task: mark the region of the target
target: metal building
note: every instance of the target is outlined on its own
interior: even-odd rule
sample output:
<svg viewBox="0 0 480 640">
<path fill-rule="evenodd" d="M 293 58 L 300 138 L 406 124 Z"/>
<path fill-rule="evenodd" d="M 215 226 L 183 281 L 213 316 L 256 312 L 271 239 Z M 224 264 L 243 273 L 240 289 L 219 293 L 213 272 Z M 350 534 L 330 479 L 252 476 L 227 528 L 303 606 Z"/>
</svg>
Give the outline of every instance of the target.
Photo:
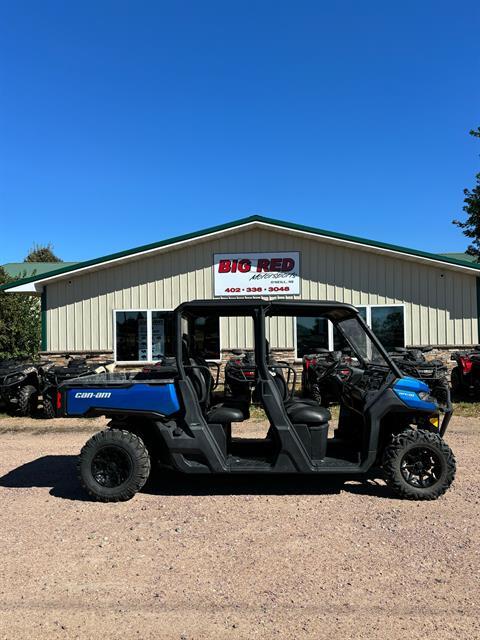
<svg viewBox="0 0 480 640">
<path fill-rule="evenodd" d="M 341 301 L 356 305 L 387 347 L 429 345 L 443 351 L 479 343 L 480 265 L 467 260 L 429 253 L 257 216 L 80 263 L 72 264 L 2 286 L 9 292 L 34 292 L 42 297 L 42 350 L 50 356 L 60 354 L 113 355 L 117 362 L 132 365 L 155 360 L 171 351 L 171 309 L 185 300 L 233 297 L 268 296 Z M 287 358 L 297 359 L 314 346 L 334 347 L 333 327 L 311 318 L 283 318 L 271 321 L 269 336 L 271 349 L 282 350 Z M 218 359 L 232 348 L 252 346 L 252 332 L 248 319 L 232 318 L 219 322 L 205 317 L 195 328 L 196 339 L 208 358 Z"/>
</svg>

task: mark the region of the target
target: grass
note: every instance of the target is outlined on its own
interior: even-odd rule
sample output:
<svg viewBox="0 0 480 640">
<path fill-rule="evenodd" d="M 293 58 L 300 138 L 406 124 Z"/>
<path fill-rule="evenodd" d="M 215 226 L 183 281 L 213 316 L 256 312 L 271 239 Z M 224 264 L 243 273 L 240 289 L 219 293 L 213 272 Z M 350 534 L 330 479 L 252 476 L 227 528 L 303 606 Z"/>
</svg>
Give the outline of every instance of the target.
<svg viewBox="0 0 480 640">
<path fill-rule="evenodd" d="M 264 421 L 268 419 L 263 408 L 257 405 L 252 405 L 250 408 L 250 420 L 255 422 L 260 421 Z M 332 416 L 332 419 L 337 420 L 339 413 L 339 405 L 329 406 L 329 410 Z"/>
<path fill-rule="evenodd" d="M 467 417 L 480 418 L 480 402 L 464 401 L 453 402 L 454 416 L 461 417 Z"/>
</svg>

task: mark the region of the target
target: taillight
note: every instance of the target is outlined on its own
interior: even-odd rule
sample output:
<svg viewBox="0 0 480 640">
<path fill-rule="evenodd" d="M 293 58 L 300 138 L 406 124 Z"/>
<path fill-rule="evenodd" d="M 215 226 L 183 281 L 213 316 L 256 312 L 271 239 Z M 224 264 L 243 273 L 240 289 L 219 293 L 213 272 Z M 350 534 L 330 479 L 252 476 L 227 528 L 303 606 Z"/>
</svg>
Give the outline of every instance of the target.
<svg viewBox="0 0 480 640">
<path fill-rule="evenodd" d="M 466 374 L 470 373 L 470 372 L 472 368 L 472 361 L 466 356 L 462 356 L 461 358 L 460 356 L 460 361 L 462 368 L 463 373 Z"/>
<path fill-rule="evenodd" d="M 306 358 L 305 361 L 305 368 L 308 369 L 311 365 L 315 365 L 316 363 L 316 358 Z"/>
<path fill-rule="evenodd" d="M 60 391 L 57 391 L 56 407 L 57 409 L 58 410 L 62 408 L 62 395 Z"/>
</svg>

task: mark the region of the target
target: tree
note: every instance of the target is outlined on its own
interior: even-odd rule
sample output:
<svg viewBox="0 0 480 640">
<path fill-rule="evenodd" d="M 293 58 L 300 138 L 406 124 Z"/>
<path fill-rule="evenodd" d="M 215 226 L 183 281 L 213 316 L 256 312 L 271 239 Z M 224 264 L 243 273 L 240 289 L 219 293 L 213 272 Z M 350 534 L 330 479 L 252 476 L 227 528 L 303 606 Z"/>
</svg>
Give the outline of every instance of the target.
<svg viewBox="0 0 480 640">
<path fill-rule="evenodd" d="M 35 358 L 40 350 L 41 338 L 41 314 L 40 301 L 39 296 L 21 293 L 8 293 L 0 290 L 0 359 L 19 358 Z M 23 262 L 63 262 L 53 252 L 52 244 L 44 245 L 39 245 L 35 243 Z M 0 285 L 12 282 L 27 276 L 26 270 L 16 278 L 11 278 L 1 266 L 0 268 Z M 27 275 L 35 275 L 35 270 L 34 272 Z"/>
<path fill-rule="evenodd" d="M 14 293 L 7 293 L 0 290 L 0 359 L 19 358 L 34 358 L 38 353 L 40 345 L 41 329 L 40 306 L 38 297 L 33 295 Z M 8 275 L 0 266 L 0 284 L 16 281 Z M 24 277 L 24 273 L 19 277 Z"/>
<path fill-rule="evenodd" d="M 464 189 L 464 203 L 463 210 L 467 215 L 466 221 L 453 220 L 453 223 L 462 229 L 464 235 L 472 240 L 465 253 L 476 257 L 478 263 L 480 260 L 480 173 L 476 173 L 476 185 L 472 190 Z M 471 130 L 470 135 L 480 139 L 480 126 L 475 130 Z"/>
<path fill-rule="evenodd" d="M 63 262 L 60 258 L 55 255 L 53 251 L 53 247 L 51 243 L 49 243 L 46 245 L 41 245 L 34 243 L 33 247 L 30 249 L 29 253 L 23 262 L 41 262 L 50 263 Z"/>
</svg>

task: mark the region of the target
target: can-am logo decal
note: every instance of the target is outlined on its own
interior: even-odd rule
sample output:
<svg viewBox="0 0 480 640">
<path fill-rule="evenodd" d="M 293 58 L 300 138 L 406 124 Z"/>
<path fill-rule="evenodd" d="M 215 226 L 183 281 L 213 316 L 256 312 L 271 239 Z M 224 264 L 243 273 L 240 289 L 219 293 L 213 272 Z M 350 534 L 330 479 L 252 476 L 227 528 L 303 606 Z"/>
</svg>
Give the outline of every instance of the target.
<svg viewBox="0 0 480 640">
<path fill-rule="evenodd" d="M 268 252 L 266 253 L 214 254 L 215 295 L 224 297 L 233 296 L 259 296 L 298 295 L 300 291 L 300 252 Z"/>
<path fill-rule="evenodd" d="M 73 396 L 77 399 L 101 399 L 110 398 L 112 394 L 111 392 L 78 392 Z"/>
</svg>

